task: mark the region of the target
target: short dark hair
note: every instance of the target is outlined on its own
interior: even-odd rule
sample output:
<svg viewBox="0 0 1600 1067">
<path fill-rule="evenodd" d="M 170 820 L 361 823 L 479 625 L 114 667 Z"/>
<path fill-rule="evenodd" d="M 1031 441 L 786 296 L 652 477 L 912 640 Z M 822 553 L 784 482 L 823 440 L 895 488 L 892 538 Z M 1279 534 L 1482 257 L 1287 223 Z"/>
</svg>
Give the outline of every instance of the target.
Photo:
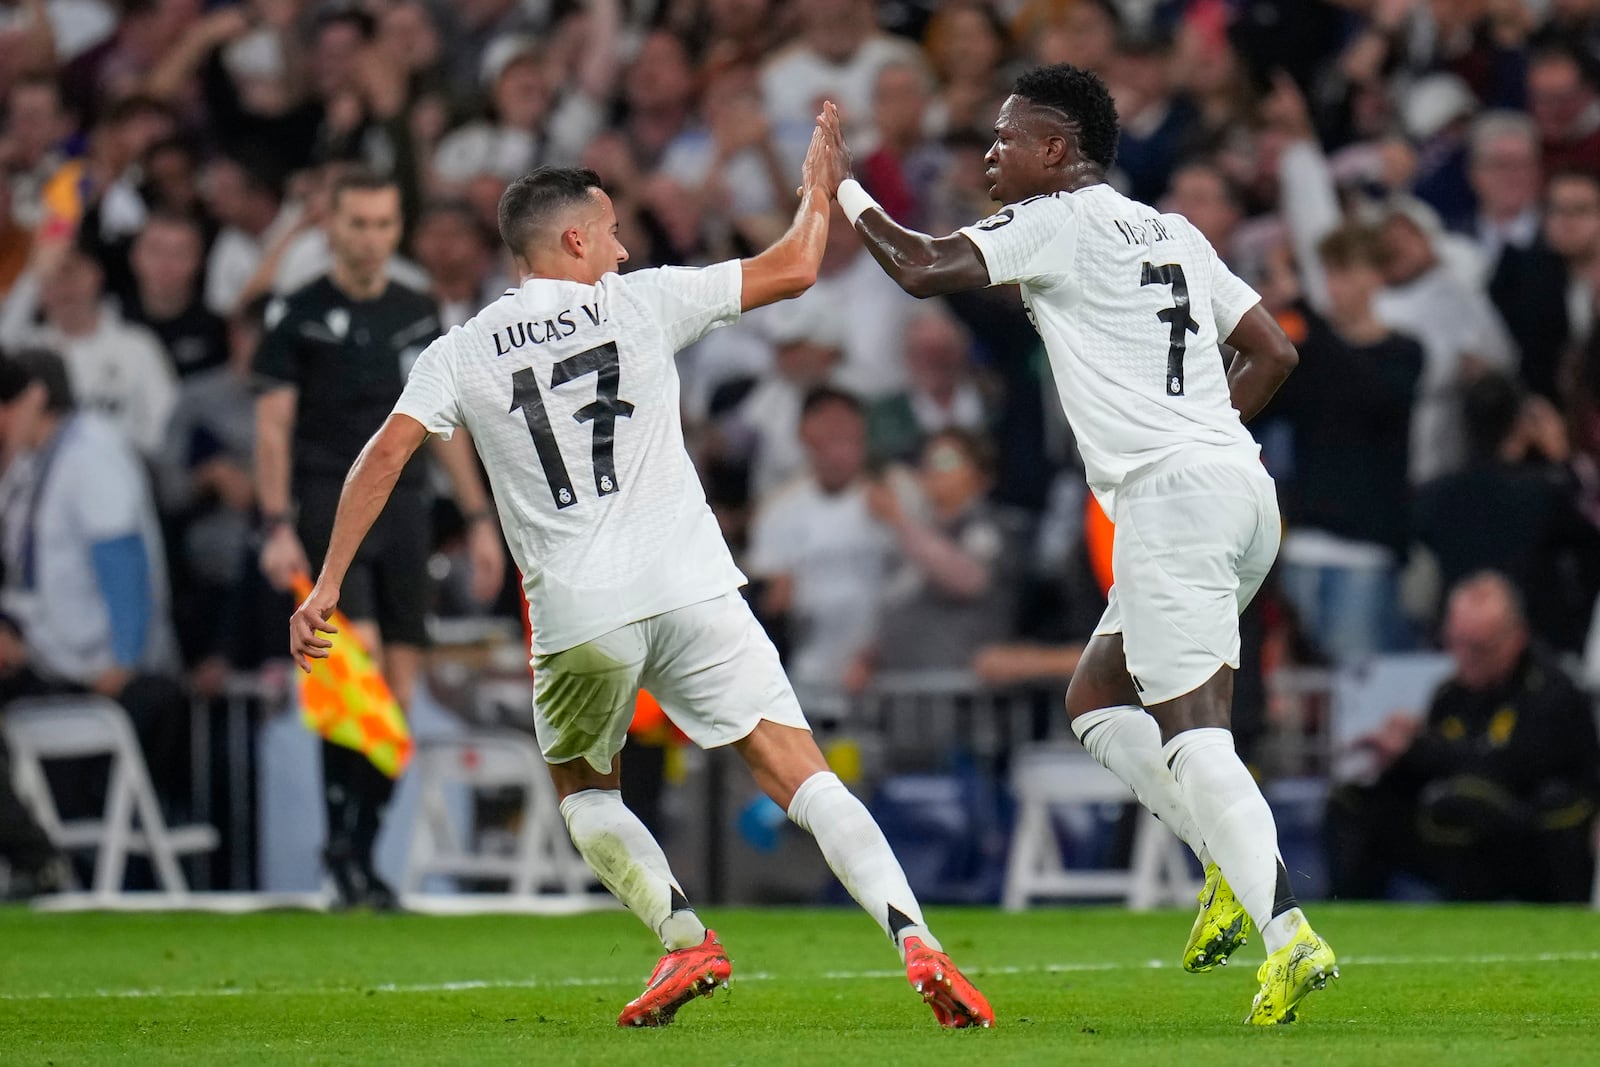
<svg viewBox="0 0 1600 1067">
<path fill-rule="evenodd" d="M 10 403 L 31 385 L 37 382 L 44 387 L 46 395 L 46 411 L 58 414 L 73 411 L 75 404 L 65 364 L 57 354 L 47 349 L 27 349 L 0 357 L 0 403 Z"/>
<path fill-rule="evenodd" d="M 541 166 L 510 183 L 500 199 L 498 209 L 498 225 L 501 239 L 514 256 L 524 257 L 536 231 L 559 209 L 589 200 L 593 191 L 602 188 L 601 180 L 594 170 L 583 168 Z"/>
<path fill-rule="evenodd" d="M 348 191 L 374 191 L 392 189 L 399 191 L 398 183 L 391 177 L 363 168 L 355 168 L 340 174 L 334 181 L 331 192 L 330 205 L 333 209 L 337 209 L 342 194 Z"/>
<path fill-rule="evenodd" d="M 1014 83 L 1013 94 L 1030 102 L 1062 113 L 1073 125 L 1081 156 L 1105 168 L 1110 168 L 1114 162 L 1120 129 L 1115 105 L 1105 84 L 1092 72 L 1064 63 L 1033 68 L 1021 74 Z"/>
<path fill-rule="evenodd" d="M 821 385 L 813 388 L 804 396 L 801 409 L 801 420 L 807 418 L 820 408 L 836 404 L 844 406 L 859 417 L 864 417 L 865 409 L 860 399 L 850 392 L 828 385 Z"/>
</svg>

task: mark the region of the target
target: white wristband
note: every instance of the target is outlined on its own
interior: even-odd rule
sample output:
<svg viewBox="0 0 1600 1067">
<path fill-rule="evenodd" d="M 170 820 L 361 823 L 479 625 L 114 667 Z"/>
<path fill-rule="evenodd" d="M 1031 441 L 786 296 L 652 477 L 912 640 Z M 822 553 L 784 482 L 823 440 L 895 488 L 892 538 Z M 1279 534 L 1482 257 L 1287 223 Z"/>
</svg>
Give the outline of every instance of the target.
<svg viewBox="0 0 1600 1067">
<path fill-rule="evenodd" d="M 855 179 L 851 178 L 842 182 L 838 188 L 836 198 L 853 228 L 860 216 L 867 210 L 881 207 Z"/>
</svg>

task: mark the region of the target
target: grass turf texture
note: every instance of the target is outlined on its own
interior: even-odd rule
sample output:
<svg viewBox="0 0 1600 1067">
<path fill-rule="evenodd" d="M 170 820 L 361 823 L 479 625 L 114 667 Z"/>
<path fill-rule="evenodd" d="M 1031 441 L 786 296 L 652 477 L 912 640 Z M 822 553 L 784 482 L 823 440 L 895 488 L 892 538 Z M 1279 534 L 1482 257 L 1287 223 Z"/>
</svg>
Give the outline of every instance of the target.
<svg viewBox="0 0 1600 1067">
<path fill-rule="evenodd" d="M 1262 1029 L 1243 1026 L 1262 952 L 1256 936 L 1228 968 L 1194 977 L 1176 967 L 1191 915 L 1080 908 L 1007 915 L 985 910 L 936 910 L 930 917 L 948 949 L 978 980 L 998 1012 L 996 1031 L 944 1032 L 906 984 L 890 948 L 867 919 L 853 910 L 707 910 L 736 964 L 732 989 L 687 1006 L 669 1030 L 618 1031 L 613 1022 L 620 1007 L 641 989 L 659 950 L 634 918 L 622 912 L 566 918 L 259 914 L 250 916 L 49 914 L 0 909 L 0 1064 L 471 1063 L 648 1065 L 983 1064 L 1263 1063 L 1309 1065 L 1362 1063 L 1541 1064 L 1596 1062 L 1594 1023 L 1600 1000 L 1600 914 L 1567 909 L 1316 906 L 1310 915 L 1341 955 L 1342 980 L 1310 998 L 1293 1026 Z"/>
</svg>

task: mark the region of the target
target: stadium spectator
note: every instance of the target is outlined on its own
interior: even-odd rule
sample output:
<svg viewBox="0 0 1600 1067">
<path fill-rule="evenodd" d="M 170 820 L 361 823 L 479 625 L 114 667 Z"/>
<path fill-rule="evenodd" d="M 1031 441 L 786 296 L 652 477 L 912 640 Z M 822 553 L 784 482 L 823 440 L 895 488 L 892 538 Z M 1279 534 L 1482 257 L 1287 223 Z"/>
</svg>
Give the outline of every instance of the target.
<svg viewBox="0 0 1600 1067">
<path fill-rule="evenodd" d="M 959 429 L 943 429 L 930 436 L 922 448 L 910 501 L 887 478 L 874 481 L 866 492 L 870 514 L 891 533 L 895 541 L 873 639 L 857 656 L 846 677 L 846 687 L 858 691 L 879 671 L 958 670 L 984 646 L 1009 638 L 1015 609 L 1015 552 L 992 506 L 985 499 L 993 478 L 993 450 L 981 436 Z"/>
<path fill-rule="evenodd" d="M 220 228 L 207 254 L 204 289 L 207 308 L 221 316 L 231 316 L 238 308 L 244 289 L 259 267 L 267 245 L 297 224 L 300 208 L 292 205 L 285 211 L 281 186 L 271 170 L 254 161 L 222 155 L 212 158 L 201 174 L 202 199 L 211 217 Z"/>
<path fill-rule="evenodd" d="M 1577 171 L 1561 171 L 1551 176 L 1545 192 L 1544 240 L 1561 261 L 1563 307 L 1561 317 L 1566 339 L 1572 349 L 1581 349 L 1594 334 L 1597 302 L 1600 298 L 1600 175 Z M 1558 379 L 1559 395 L 1564 395 L 1572 389 L 1571 374 L 1565 374 L 1566 382 Z M 1563 358 L 1572 354 L 1564 350 Z"/>
<path fill-rule="evenodd" d="M 1516 592 L 1503 576 L 1487 571 L 1469 576 L 1452 589 L 1444 642 L 1455 664 L 1454 675 L 1434 693 L 1425 718 L 1395 714 L 1379 730 L 1357 742 L 1375 753 L 1383 769 L 1375 784 L 1342 786 L 1330 799 L 1327 832 L 1333 894 L 1337 897 L 1375 899 L 1387 895 L 1392 877 L 1402 871 L 1424 879 L 1448 899 L 1587 900 L 1594 860 L 1589 843 L 1600 787 L 1600 749 L 1591 704 L 1546 650 L 1531 639 Z"/>
<path fill-rule="evenodd" d="M 153 457 L 162 445 L 166 424 L 176 397 L 175 377 L 161 343 L 144 328 L 128 323 L 102 302 L 104 273 L 96 260 L 80 247 L 58 244 L 39 248 L 31 271 L 15 285 L 0 313 L 0 342 L 12 348 L 45 347 L 58 352 L 68 371 L 75 400 L 108 416 L 143 456 Z M 35 324 L 36 311 L 43 309 L 43 324 Z"/>
<path fill-rule="evenodd" d="M 54 79 L 40 73 L 17 80 L 6 96 L 4 135 L 0 140 L 0 164 L 11 193 L 11 216 L 17 226 L 31 234 L 44 219 L 43 193 L 46 184 L 67 160 L 67 143 L 74 131 L 74 123 L 63 103 L 59 89 Z"/>
<path fill-rule="evenodd" d="M 941 169 L 943 155 L 924 142 L 924 121 L 928 106 L 931 79 L 924 65 L 895 61 L 880 69 L 873 92 L 873 142 L 864 147 L 863 158 L 858 166 L 863 184 L 880 200 L 892 217 L 910 226 L 920 223 L 929 188 Z"/>
<path fill-rule="evenodd" d="M 842 342 L 836 323 L 808 315 L 792 304 L 775 307 L 764 320 L 774 353 L 774 373 L 759 380 L 729 418 L 729 438 L 745 444 L 739 450 L 749 458 L 749 491 L 757 501 L 766 500 L 806 470 L 807 458 L 800 431 L 802 407 L 813 390 L 829 383 L 838 367 Z"/>
<path fill-rule="evenodd" d="M 1506 575 L 1526 604 L 1526 620 L 1535 636 L 1558 651 L 1577 651 L 1581 646 L 1596 593 L 1600 588 L 1600 532 L 1576 509 L 1576 487 L 1568 465 L 1571 449 L 1561 417 L 1548 400 L 1527 396 L 1517 381 L 1493 374 L 1477 381 L 1467 392 L 1466 405 L 1471 461 L 1465 469 L 1421 485 L 1416 491 L 1414 535 L 1433 555 L 1446 588 L 1479 570 L 1490 569 Z"/>
<path fill-rule="evenodd" d="M 1009 47 L 1008 32 L 995 7 L 977 0 L 956 0 L 937 5 L 928 22 L 924 43 L 939 84 L 927 113 L 925 128 L 934 135 L 962 131 L 989 134 L 992 117 L 1008 89 L 999 75 Z"/>
<path fill-rule="evenodd" d="M 493 244 L 472 207 L 461 200 L 435 200 L 425 207 L 413 230 L 411 248 L 413 258 L 431 280 L 431 293 L 440 306 L 441 325 L 446 329 L 463 323 L 505 289 L 510 281 L 497 267 Z"/>
<path fill-rule="evenodd" d="M 253 539 L 256 501 L 254 481 L 255 411 L 252 365 L 262 330 L 264 300 L 238 314 L 226 327 L 227 363 L 184 376 L 157 467 L 157 486 L 170 546 L 174 616 L 185 663 L 197 668 L 190 680 L 201 690 L 216 690 L 240 644 L 251 643 L 237 631 L 248 611 L 244 573 Z"/>
<path fill-rule="evenodd" d="M 1472 228 L 1485 265 L 1488 293 L 1522 355 L 1519 372 L 1533 391 L 1552 399 L 1558 399 L 1558 369 L 1569 339 L 1564 293 L 1566 279 L 1560 256 L 1547 245 L 1541 233 L 1541 163 L 1537 130 L 1530 119 L 1518 112 L 1491 112 L 1479 117 L 1472 128 L 1470 178 L 1479 206 Z"/>
<path fill-rule="evenodd" d="M 810 468 L 806 476 L 758 505 L 745 567 L 752 578 L 766 583 L 757 607 L 764 621 L 783 623 L 788 637 L 787 672 L 798 688 L 825 693 L 840 693 L 852 658 L 869 642 L 874 626 L 892 543 L 890 535 L 872 516 L 868 506 L 866 427 L 860 402 L 848 393 L 822 386 L 805 397 L 799 430 Z"/>
<path fill-rule="evenodd" d="M 1280 552 L 1282 588 L 1318 647 L 1332 662 L 1343 665 L 1402 646 L 1397 580 L 1408 548 L 1408 456 L 1411 413 L 1423 367 L 1423 351 L 1415 340 L 1396 333 L 1378 319 L 1373 300 L 1383 284 L 1384 247 L 1378 233 L 1348 225 L 1325 237 L 1317 249 L 1327 289 L 1327 318 L 1306 306 L 1282 317 L 1303 360 L 1263 413 L 1263 419 L 1282 418 L 1292 429 L 1293 463 L 1285 487 L 1284 515 L 1289 527 Z"/>
<path fill-rule="evenodd" d="M 1118 142 L 1116 166 L 1124 177 L 1128 196 L 1152 204 L 1168 189 L 1171 174 L 1182 155 L 1188 139 L 1194 135 L 1197 117 L 1193 103 L 1179 93 L 1172 81 L 1172 40 L 1165 31 L 1145 29 L 1125 32 L 1118 43 L 1117 56 L 1107 79 L 1116 99 L 1122 132 Z"/>
<path fill-rule="evenodd" d="M 483 82 L 489 98 L 489 116 L 445 133 L 431 157 L 430 191 L 437 196 L 464 196 L 480 178 L 497 182 L 499 187 L 543 162 L 561 166 L 576 163 L 584 147 L 604 128 L 604 103 L 615 75 L 616 0 L 591 0 L 589 6 L 603 16 L 593 20 L 592 31 L 605 35 L 586 41 L 585 67 L 577 84 L 567 91 L 554 80 L 556 65 L 534 38 L 501 39 L 486 55 Z"/>
<path fill-rule="evenodd" d="M 907 327 L 905 348 L 908 388 L 873 402 L 868 409 L 870 451 L 875 460 L 916 462 L 929 435 L 948 429 L 959 429 L 985 435 L 992 421 L 992 407 L 976 379 L 971 360 L 971 340 L 964 326 L 938 303 L 919 308 Z"/>
<path fill-rule="evenodd" d="M 1527 69 L 1527 95 L 1529 110 L 1542 138 L 1544 170 L 1548 173 L 1567 168 L 1595 172 L 1600 171 L 1600 79 L 1596 75 L 1596 60 L 1568 43 L 1552 43 L 1544 46 L 1530 58 Z"/>
<path fill-rule="evenodd" d="M 872 0 L 796 0 L 791 4 L 798 27 L 798 38 L 791 46 L 771 57 L 762 73 L 762 89 L 768 117 L 780 131 L 797 124 L 809 127 L 818 100 L 825 98 L 835 102 L 848 130 L 865 135 L 870 127 L 877 76 L 883 68 L 893 62 L 924 64 L 920 51 L 908 41 L 885 34 L 876 25 Z"/>
<path fill-rule="evenodd" d="M 1235 246 L 1235 237 L 1244 212 L 1239 190 L 1219 166 L 1203 159 L 1183 164 L 1174 171 L 1161 206 L 1163 210 L 1181 214 L 1196 226 L 1217 251 L 1225 263 L 1234 264 L 1240 258 Z"/>
<path fill-rule="evenodd" d="M 186 753 L 179 743 L 186 723 L 186 701 L 175 679 L 178 663 L 169 609 L 166 565 L 159 519 L 143 464 L 116 427 L 95 412 L 77 411 L 65 363 L 53 353 L 34 349 L 0 363 L 0 450 L 8 459 L 0 490 L 0 548 L 4 561 L 3 610 L 22 623 L 29 662 L 49 687 L 98 693 L 121 702 L 135 725 L 157 789 L 170 799 L 186 780 Z"/>
<path fill-rule="evenodd" d="M 227 325 L 221 318 L 205 307 L 200 286 L 205 238 L 197 219 L 182 215 L 160 212 L 153 214 L 131 244 L 126 263 L 129 275 L 113 288 L 120 301 L 124 318 L 151 331 L 162 344 L 173 369 L 180 378 L 224 365 L 228 359 Z"/>
</svg>

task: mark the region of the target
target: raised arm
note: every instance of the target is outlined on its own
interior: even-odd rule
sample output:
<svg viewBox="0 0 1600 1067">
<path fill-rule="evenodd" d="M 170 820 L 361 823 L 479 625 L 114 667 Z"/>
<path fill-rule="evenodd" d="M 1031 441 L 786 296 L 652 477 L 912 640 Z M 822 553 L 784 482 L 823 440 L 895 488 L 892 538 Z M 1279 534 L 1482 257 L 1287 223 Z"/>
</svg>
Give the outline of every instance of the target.
<svg viewBox="0 0 1600 1067">
<path fill-rule="evenodd" d="M 1238 350 L 1228 369 L 1230 399 L 1244 422 L 1251 421 L 1264 407 L 1299 362 L 1297 351 L 1275 319 L 1261 304 L 1257 304 L 1242 317 L 1225 342 Z"/>
<path fill-rule="evenodd" d="M 803 167 L 799 209 L 791 225 L 782 237 L 759 255 L 742 261 L 742 311 L 748 310 L 801 295 L 815 283 L 826 243 L 832 193 L 842 176 L 841 165 L 848 163 L 842 151 L 836 108 L 831 102 L 825 102 L 823 113 L 819 116 Z"/>
<path fill-rule="evenodd" d="M 308 658 L 325 658 L 332 643 L 318 634 L 337 632 L 327 621 L 338 605 L 342 582 L 364 537 L 384 508 L 405 465 L 429 434 L 421 422 L 407 415 L 393 413 L 363 449 L 344 482 L 322 571 L 310 595 L 294 614 L 290 623 L 290 653 L 301 669 L 309 672 Z"/>
</svg>

